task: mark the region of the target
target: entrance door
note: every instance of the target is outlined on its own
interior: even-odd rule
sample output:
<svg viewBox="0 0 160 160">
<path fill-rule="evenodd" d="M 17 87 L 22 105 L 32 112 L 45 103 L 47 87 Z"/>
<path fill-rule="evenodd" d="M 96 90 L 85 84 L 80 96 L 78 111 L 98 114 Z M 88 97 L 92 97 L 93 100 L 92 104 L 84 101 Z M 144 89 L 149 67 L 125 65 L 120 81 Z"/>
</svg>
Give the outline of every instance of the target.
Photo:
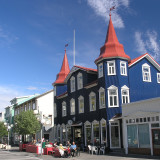
<svg viewBox="0 0 160 160">
<path fill-rule="evenodd" d="M 81 144 L 82 140 L 82 127 L 74 127 L 74 135 L 73 140 L 74 140 L 76 144 Z"/>
<path fill-rule="evenodd" d="M 153 154 L 156 155 L 160 155 L 160 129 L 152 129 L 152 135 L 153 149 Z"/>
</svg>

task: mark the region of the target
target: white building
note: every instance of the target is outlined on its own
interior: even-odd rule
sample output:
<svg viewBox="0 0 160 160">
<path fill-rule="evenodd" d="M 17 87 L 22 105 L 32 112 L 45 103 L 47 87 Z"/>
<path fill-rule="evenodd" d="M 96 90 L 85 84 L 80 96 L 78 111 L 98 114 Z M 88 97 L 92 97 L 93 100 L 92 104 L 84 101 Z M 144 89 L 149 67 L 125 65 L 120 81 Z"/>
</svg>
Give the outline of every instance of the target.
<svg viewBox="0 0 160 160">
<path fill-rule="evenodd" d="M 131 153 L 141 154 L 156 155 L 160 155 L 160 98 L 152 98 L 154 99 L 145 100 L 127 104 L 123 105 L 122 106 L 123 127 L 123 137 L 125 152 L 126 154 Z"/>
<path fill-rule="evenodd" d="M 4 120 L 4 112 L 0 112 L 0 122 L 3 122 Z"/>
</svg>

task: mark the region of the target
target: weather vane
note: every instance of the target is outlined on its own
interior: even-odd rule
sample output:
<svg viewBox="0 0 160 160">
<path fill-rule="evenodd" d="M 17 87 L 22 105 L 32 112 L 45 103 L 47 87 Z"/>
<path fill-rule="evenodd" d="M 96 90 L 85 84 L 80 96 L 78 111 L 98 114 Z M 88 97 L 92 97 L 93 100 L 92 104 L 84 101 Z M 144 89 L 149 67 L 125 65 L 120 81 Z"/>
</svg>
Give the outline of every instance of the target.
<svg viewBox="0 0 160 160">
<path fill-rule="evenodd" d="M 115 9 L 115 6 L 114 6 L 110 8 L 110 12 L 109 16 L 111 16 L 111 11 Z"/>
</svg>

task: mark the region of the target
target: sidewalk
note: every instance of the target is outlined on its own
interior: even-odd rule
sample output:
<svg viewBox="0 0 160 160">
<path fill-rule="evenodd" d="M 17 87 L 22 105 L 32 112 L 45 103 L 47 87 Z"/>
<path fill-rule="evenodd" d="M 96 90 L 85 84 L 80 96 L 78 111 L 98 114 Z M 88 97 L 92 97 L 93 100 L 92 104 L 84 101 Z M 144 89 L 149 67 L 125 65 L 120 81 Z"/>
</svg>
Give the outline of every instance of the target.
<svg viewBox="0 0 160 160">
<path fill-rule="evenodd" d="M 159 156 L 155 156 L 139 155 L 127 155 L 119 153 L 120 154 L 116 153 L 110 153 L 106 155 L 92 155 L 88 153 L 84 152 L 81 152 L 80 156 L 79 157 L 63 158 L 61 159 L 64 160 L 98 160 L 96 159 L 101 160 L 137 160 L 135 159 L 139 160 L 143 160 L 156 159 L 160 159 L 160 157 Z M 45 160 L 60 160 L 60 158 L 57 158 L 53 156 L 49 155 L 42 155 L 42 158 L 41 155 L 38 155 L 34 153 L 22 152 L 19 151 L 19 147 L 13 147 L 8 151 L 13 154 L 16 153 L 14 154 L 19 154 L 23 156 L 31 156 L 36 158 L 34 159 Z M 5 151 L 4 149 L 3 151 Z"/>
</svg>

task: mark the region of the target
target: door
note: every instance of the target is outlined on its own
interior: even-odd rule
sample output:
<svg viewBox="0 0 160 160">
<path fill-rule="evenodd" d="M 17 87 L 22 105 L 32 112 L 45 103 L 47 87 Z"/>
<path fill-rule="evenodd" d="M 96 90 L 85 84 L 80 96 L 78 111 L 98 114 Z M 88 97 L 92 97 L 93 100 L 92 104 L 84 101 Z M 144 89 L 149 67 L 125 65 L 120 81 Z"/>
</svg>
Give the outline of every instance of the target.
<svg viewBox="0 0 160 160">
<path fill-rule="evenodd" d="M 153 150 L 153 155 L 160 155 L 160 129 L 152 129 L 152 136 Z"/>
<path fill-rule="evenodd" d="M 74 137 L 73 138 L 76 144 L 80 145 L 82 142 L 82 127 L 74 127 Z"/>
</svg>

